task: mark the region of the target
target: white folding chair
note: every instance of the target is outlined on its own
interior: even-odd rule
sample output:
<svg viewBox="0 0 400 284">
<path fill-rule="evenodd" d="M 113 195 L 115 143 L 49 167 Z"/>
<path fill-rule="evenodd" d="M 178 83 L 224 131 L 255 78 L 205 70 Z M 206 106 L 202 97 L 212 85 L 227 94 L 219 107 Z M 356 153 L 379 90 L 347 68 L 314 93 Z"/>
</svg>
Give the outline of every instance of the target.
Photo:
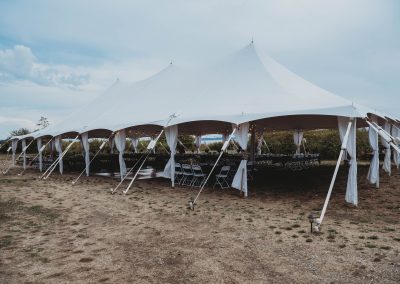
<svg viewBox="0 0 400 284">
<path fill-rule="evenodd" d="M 192 182 L 193 177 L 193 173 L 192 170 L 191 165 L 187 164 L 182 164 L 182 173 L 183 177 L 181 183 L 181 185 L 186 185 L 190 186 Z"/>
<path fill-rule="evenodd" d="M 215 175 L 216 180 L 214 184 L 213 188 L 217 185 L 218 185 L 222 188 L 221 189 L 229 188 L 230 186 L 227 180 L 228 178 L 229 173 L 230 169 L 230 166 L 223 166 L 218 174 Z"/>
<path fill-rule="evenodd" d="M 204 181 L 205 181 L 206 176 L 203 172 L 200 166 L 198 165 L 192 165 L 193 178 L 191 184 L 191 186 L 197 187 L 201 187 L 202 186 Z"/>
</svg>

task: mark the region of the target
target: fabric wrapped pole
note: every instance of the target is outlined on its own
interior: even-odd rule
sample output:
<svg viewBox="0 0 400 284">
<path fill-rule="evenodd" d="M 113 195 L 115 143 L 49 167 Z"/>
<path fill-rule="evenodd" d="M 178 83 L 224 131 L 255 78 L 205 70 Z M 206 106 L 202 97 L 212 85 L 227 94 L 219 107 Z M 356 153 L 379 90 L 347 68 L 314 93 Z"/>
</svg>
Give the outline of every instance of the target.
<svg viewBox="0 0 400 284">
<path fill-rule="evenodd" d="M 125 148 L 125 143 L 126 139 L 125 130 L 121 130 L 117 132 L 114 138 L 115 144 L 116 147 L 119 152 L 119 157 L 120 173 L 121 179 L 122 181 L 123 177 L 126 173 L 127 172 L 126 167 L 123 156 Z"/>
<path fill-rule="evenodd" d="M 303 131 L 299 130 L 296 130 L 293 135 L 294 143 L 295 144 L 297 148 L 296 150 L 296 154 L 300 154 L 301 150 L 301 145 L 303 138 Z"/>
<path fill-rule="evenodd" d="M 58 137 L 55 137 L 55 148 L 58 153 L 59 157 L 59 161 L 58 166 L 59 164 L 59 170 L 60 174 L 63 174 L 63 169 L 62 150 L 62 140 L 60 136 L 56 136 Z"/>
<path fill-rule="evenodd" d="M 139 137 L 133 136 L 132 135 L 131 140 L 132 149 L 134 153 L 138 153 Z"/>
<path fill-rule="evenodd" d="M 385 149 L 385 156 L 383 164 L 383 170 L 389 174 L 390 176 L 391 174 L 391 152 L 390 145 L 382 136 L 381 138 L 381 142 L 383 146 Z M 389 122 L 385 122 L 383 129 L 388 133 L 390 134 L 391 132 L 390 130 L 391 126 Z"/>
<path fill-rule="evenodd" d="M 202 136 L 201 135 L 197 135 L 195 139 L 196 152 L 199 153 L 200 153 L 201 141 Z"/>
<path fill-rule="evenodd" d="M 42 138 L 38 138 L 37 141 L 38 158 L 39 164 L 39 171 L 42 172 L 43 167 L 43 163 L 42 148 L 41 150 L 42 146 Z"/>
<path fill-rule="evenodd" d="M 260 155 L 262 154 L 262 147 L 264 140 L 264 133 L 261 133 L 257 143 L 257 154 Z"/>
<path fill-rule="evenodd" d="M 379 143 L 378 132 L 374 129 L 371 127 L 369 127 L 369 142 L 370 146 L 373 151 L 373 155 L 369 169 L 367 177 L 367 179 L 371 184 L 375 184 L 378 189 L 379 187 Z"/>
<path fill-rule="evenodd" d="M 21 144 L 22 147 L 23 155 L 23 168 L 25 171 L 26 167 L 26 139 L 23 139 L 21 142 L 22 146 Z"/>
<path fill-rule="evenodd" d="M 237 189 L 243 191 L 245 197 L 249 196 L 248 195 L 247 176 L 247 160 L 243 159 L 240 163 L 231 185 L 232 187 Z M 246 123 L 240 124 L 237 128 L 235 135 L 235 139 L 241 148 L 241 149 L 246 151 L 249 138 L 248 134 L 249 130 L 249 124 L 248 122 Z"/>
<path fill-rule="evenodd" d="M 112 137 L 110 138 L 109 139 L 110 153 L 112 154 L 114 153 L 115 141 L 114 137 Z"/>
<path fill-rule="evenodd" d="M 86 175 L 89 176 L 90 170 L 90 150 L 89 137 L 88 132 L 86 132 L 81 135 L 81 140 L 84 152 L 85 164 L 86 171 Z"/>
<path fill-rule="evenodd" d="M 13 140 L 12 141 L 12 165 L 15 166 L 16 164 L 16 156 L 15 158 L 18 142 L 19 141 L 15 139 Z"/>
<path fill-rule="evenodd" d="M 172 179 L 171 180 L 172 187 L 174 187 L 175 171 L 175 158 L 176 148 L 178 141 L 178 128 L 177 124 L 169 127 L 168 126 L 165 130 L 165 134 L 167 143 L 170 149 L 170 158 L 164 169 L 163 176 L 163 177 L 168 178 Z"/>
<path fill-rule="evenodd" d="M 50 151 L 53 153 L 55 150 L 55 140 L 53 139 L 50 144 Z"/>
<path fill-rule="evenodd" d="M 357 176 L 357 170 L 356 147 L 356 132 L 357 128 L 356 124 L 356 120 L 354 119 L 351 127 L 346 148 L 347 152 L 350 157 L 350 166 L 349 170 L 347 183 L 346 194 L 345 198 L 346 202 L 356 205 L 358 204 Z M 338 117 L 338 124 L 340 133 L 346 133 L 347 127 L 350 119 L 343 117 Z M 342 142 L 343 140 L 344 134 L 340 136 Z"/>
<path fill-rule="evenodd" d="M 393 160 L 397 168 L 398 169 L 399 169 L 400 163 L 400 153 L 399 153 L 395 150 L 393 150 Z M 392 136 L 396 139 L 400 140 L 400 129 L 393 125 L 392 128 Z M 396 145 L 400 145 L 400 142 L 399 144 Z"/>
</svg>

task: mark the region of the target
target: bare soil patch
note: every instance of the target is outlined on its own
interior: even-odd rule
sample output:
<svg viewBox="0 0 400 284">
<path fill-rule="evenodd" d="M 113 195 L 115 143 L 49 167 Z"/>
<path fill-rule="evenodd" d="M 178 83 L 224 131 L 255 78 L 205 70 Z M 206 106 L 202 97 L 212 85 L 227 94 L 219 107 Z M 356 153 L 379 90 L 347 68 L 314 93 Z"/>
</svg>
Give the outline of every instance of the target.
<svg viewBox="0 0 400 284">
<path fill-rule="evenodd" d="M 365 179 L 368 166 L 359 165 L 359 207 L 346 205 L 344 199 L 347 169 L 341 169 L 328 210 L 321 235 L 310 234 L 307 216 L 310 212 L 317 212 L 322 206 L 333 170 L 333 165 L 325 165 L 299 173 L 275 169 L 256 173 L 256 182 L 250 183 L 250 197 L 243 200 L 235 190 L 205 189 L 194 212 L 187 210 L 188 199 L 197 193 L 197 189 L 182 187 L 170 188 L 168 181 L 161 179 L 143 180 L 136 182 L 128 195 L 110 194 L 108 190 L 118 182 L 108 178 L 92 177 L 83 179 L 75 187 L 70 184 L 77 174 L 53 175 L 46 181 L 37 180 L 38 172 L 29 169 L 24 176 L 15 176 L 20 170 L 11 170 L 9 175 L 0 175 L 0 283 L 133 283 L 334 283 L 363 283 L 367 282 L 400 283 L 400 171 L 394 170 L 390 178 L 382 171 L 380 190 L 368 185 Z"/>
</svg>

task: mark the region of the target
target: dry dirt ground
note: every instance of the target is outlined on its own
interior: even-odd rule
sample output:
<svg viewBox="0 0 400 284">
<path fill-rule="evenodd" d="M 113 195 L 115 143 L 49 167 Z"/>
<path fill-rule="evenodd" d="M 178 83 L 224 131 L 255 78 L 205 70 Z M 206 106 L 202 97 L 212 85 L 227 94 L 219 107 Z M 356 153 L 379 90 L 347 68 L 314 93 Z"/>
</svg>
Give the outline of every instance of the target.
<svg viewBox="0 0 400 284">
<path fill-rule="evenodd" d="M 359 166 L 359 207 L 354 207 L 344 204 L 344 190 L 347 176 L 345 166 L 341 169 L 320 235 L 310 234 L 308 214 L 319 210 L 322 206 L 333 170 L 333 166 L 322 166 L 300 173 L 274 169 L 258 174 L 258 182 L 250 185 L 250 198 L 242 199 L 235 190 L 205 189 L 194 212 L 186 209 L 189 198 L 198 190 L 180 187 L 170 189 L 168 181 L 161 179 L 139 180 L 127 195 L 109 193 L 110 188 L 117 184 L 116 179 L 96 177 L 84 178 L 75 186 L 70 185 L 76 174 L 54 175 L 45 181 L 38 180 L 36 170 L 30 170 L 23 176 L 16 175 L 21 169 L 13 169 L 9 174 L 0 176 L 0 283 L 239 283 L 364 283 L 368 282 L 400 283 L 400 171 L 393 170 L 392 178 L 381 172 L 381 189 L 376 189 L 365 182 L 367 166 Z"/>
</svg>

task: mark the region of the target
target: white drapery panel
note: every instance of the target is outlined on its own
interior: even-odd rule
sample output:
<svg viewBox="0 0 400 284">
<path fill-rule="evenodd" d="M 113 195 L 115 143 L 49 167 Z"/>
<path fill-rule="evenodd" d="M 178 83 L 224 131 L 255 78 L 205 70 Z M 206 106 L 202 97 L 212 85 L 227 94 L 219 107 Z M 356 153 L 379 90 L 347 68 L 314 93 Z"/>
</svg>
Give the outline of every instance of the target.
<svg viewBox="0 0 400 284">
<path fill-rule="evenodd" d="M 41 150 L 42 146 L 42 138 L 38 138 L 36 142 L 37 142 L 38 157 L 39 163 L 39 171 L 42 172 L 43 167 L 43 163 L 42 148 Z"/>
<path fill-rule="evenodd" d="M 295 144 L 297 148 L 296 150 L 296 154 L 300 154 L 301 150 L 301 145 L 303 138 L 304 133 L 303 132 L 302 130 L 296 130 L 293 135 L 294 143 Z"/>
<path fill-rule="evenodd" d="M 134 153 L 138 153 L 139 137 L 135 136 L 132 136 L 131 139 L 131 143 L 132 149 Z"/>
<path fill-rule="evenodd" d="M 195 144 L 197 153 L 200 153 L 201 141 L 202 136 L 201 135 L 197 135 L 195 139 Z"/>
<path fill-rule="evenodd" d="M 379 185 L 379 136 L 377 131 L 376 131 L 371 127 L 369 127 L 369 142 L 370 146 L 373 151 L 373 155 L 369 169 L 367 177 L 367 179 L 371 184 L 375 184 L 378 189 Z"/>
<path fill-rule="evenodd" d="M 18 142 L 18 140 L 14 140 L 16 139 L 12 140 L 12 165 L 15 166 L 16 162 L 16 156 L 15 158 Z"/>
<path fill-rule="evenodd" d="M 391 152 L 390 145 L 382 136 L 381 138 L 381 142 L 383 146 L 385 149 L 385 156 L 383 164 L 383 170 L 389 174 L 390 176 L 391 174 Z M 389 122 L 385 122 L 383 129 L 388 133 L 390 134 L 391 132 L 391 126 Z"/>
<path fill-rule="evenodd" d="M 119 152 L 119 158 L 120 172 L 121 180 L 122 180 L 127 171 L 123 156 L 125 148 L 125 143 L 126 139 L 125 130 L 119 130 L 115 135 L 113 140 L 117 149 Z"/>
<path fill-rule="evenodd" d="M 163 176 L 163 177 L 172 179 L 171 180 L 172 185 L 174 188 L 175 168 L 175 158 L 176 148 L 178 140 L 178 128 L 177 124 L 169 127 L 168 126 L 165 130 L 165 134 L 167 143 L 170 149 L 170 158 L 164 169 Z"/>
<path fill-rule="evenodd" d="M 249 126 L 249 122 L 241 124 L 237 127 L 237 130 L 235 134 L 235 139 L 241 148 L 242 150 L 246 151 L 249 138 L 248 139 Z"/>
<path fill-rule="evenodd" d="M 89 176 L 90 170 L 90 150 L 89 137 L 88 132 L 86 132 L 81 135 L 81 140 L 84 152 L 85 163 L 86 175 Z"/>
<path fill-rule="evenodd" d="M 61 175 L 63 172 L 63 168 L 62 151 L 62 140 L 60 136 L 56 136 L 58 137 L 55 137 L 55 148 L 58 153 L 60 159 L 58 164 L 59 166 L 59 171 Z"/>
<path fill-rule="evenodd" d="M 357 177 L 357 170 L 356 147 L 356 133 L 357 127 L 355 118 L 352 122 L 351 128 L 349 134 L 347 146 L 347 152 L 350 157 L 350 166 L 348 176 L 346 192 L 345 201 L 357 205 L 358 203 Z M 344 134 L 340 136 L 342 142 L 348 126 L 350 119 L 343 117 L 338 117 L 339 132 Z"/>
<path fill-rule="evenodd" d="M 112 137 L 110 138 L 109 139 L 110 153 L 112 154 L 114 153 L 115 141 L 114 137 Z"/>
<path fill-rule="evenodd" d="M 257 143 L 257 154 L 261 155 L 262 153 L 262 148 L 264 137 L 264 133 L 261 133 Z"/>
<path fill-rule="evenodd" d="M 393 150 L 393 160 L 397 168 L 399 169 L 400 157 L 400 153 L 399 153 L 395 150 Z M 392 135 L 396 140 L 396 138 L 400 140 L 400 129 L 393 125 L 392 126 Z M 400 144 L 398 144 L 396 145 L 400 145 Z"/>
<path fill-rule="evenodd" d="M 23 155 L 23 169 L 26 169 L 26 141 L 24 138 L 21 142 L 22 146 L 21 144 L 22 147 Z"/>
<path fill-rule="evenodd" d="M 248 193 L 247 178 L 247 160 L 241 160 L 240 164 L 232 182 L 232 187 L 237 189 L 243 191 L 245 197 L 247 197 Z M 238 125 L 235 135 L 235 139 L 238 143 L 242 150 L 246 151 L 249 138 L 248 134 L 249 132 L 249 122 Z"/>
<path fill-rule="evenodd" d="M 55 150 L 55 140 L 53 139 L 50 144 L 50 151 L 53 153 Z"/>
<path fill-rule="evenodd" d="M 232 187 L 243 191 L 245 197 L 249 196 L 248 195 L 247 178 L 247 160 L 241 160 L 237 171 L 232 182 Z"/>
</svg>

